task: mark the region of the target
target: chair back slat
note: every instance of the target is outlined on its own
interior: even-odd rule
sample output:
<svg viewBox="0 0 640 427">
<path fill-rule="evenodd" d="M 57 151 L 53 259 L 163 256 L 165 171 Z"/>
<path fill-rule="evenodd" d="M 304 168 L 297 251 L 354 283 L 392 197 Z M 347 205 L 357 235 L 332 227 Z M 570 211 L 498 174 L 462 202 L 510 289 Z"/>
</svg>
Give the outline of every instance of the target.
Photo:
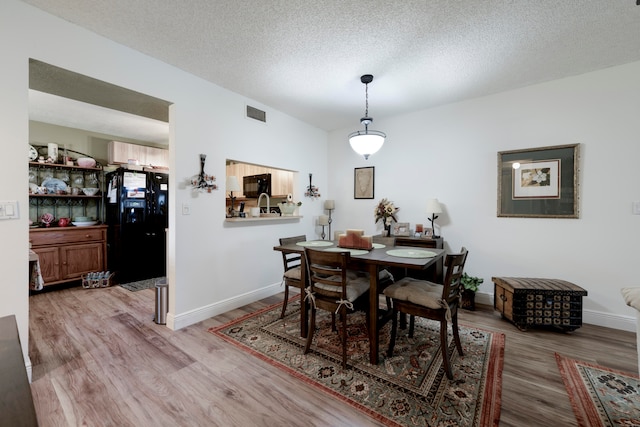
<svg viewBox="0 0 640 427">
<path fill-rule="evenodd" d="M 282 252 L 283 264 L 285 272 L 286 271 L 301 265 L 301 255 L 297 254 L 286 253 Z M 288 245 L 306 241 L 306 235 L 300 235 L 298 236 L 288 237 L 279 239 L 280 246 Z"/>
<path fill-rule="evenodd" d="M 347 274 L 347 266 L 350 259 L 350 251 L 338 252 L 331 252 L 319 250 L 314 250 L 309 248 L 305 248 L 305 255 L 309 280 L 308 282 L 312 292 L 320 295 L 342 299 L 346 298 Z"/>
<path fill-rule="evenodd" d="M 463 274 L 464 268 L 468 254 L 468 250 L 462 246 L 460 253 L 451 254 L 447 254 L 445 261 L 445 269 L 446 271 L 443 286 L 443 292 L 442 297 L 449 305 L 456 303 L 462 291 L 462 285 L 460 280 Z"/>
</svg>

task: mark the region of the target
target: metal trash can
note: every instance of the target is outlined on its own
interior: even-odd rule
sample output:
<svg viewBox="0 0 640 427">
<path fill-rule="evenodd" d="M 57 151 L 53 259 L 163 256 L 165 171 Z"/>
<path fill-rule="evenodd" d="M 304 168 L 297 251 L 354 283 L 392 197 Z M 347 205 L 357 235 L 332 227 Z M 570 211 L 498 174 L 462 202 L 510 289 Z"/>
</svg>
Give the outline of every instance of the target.
<svg viewBox="0 0 640 427">
<path fill-rule="evenodd" d="M 168 309 L 168 284 L 164 283 L 155 283 L 155 314 L 154 319 L 155 323 L 165 325 Z"/>
</svg>

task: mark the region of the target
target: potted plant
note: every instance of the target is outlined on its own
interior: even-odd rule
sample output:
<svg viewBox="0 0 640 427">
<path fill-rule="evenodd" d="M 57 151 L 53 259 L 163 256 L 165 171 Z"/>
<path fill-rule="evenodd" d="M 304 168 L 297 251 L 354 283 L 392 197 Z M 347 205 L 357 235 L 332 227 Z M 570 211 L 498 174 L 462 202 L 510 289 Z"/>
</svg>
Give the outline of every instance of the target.
<svg viewBox="0 0 640 427">
<path fill-rule="evenodd" d="M 481 278 L 470 276 L 465 272 L 461 277 L 460 281 L 463 286 L 461 306 L 464 309 L 471 310 L 471 311 L 475 310 L 475 294 L 478 289 L 480 284 L 483 283 L 483 279 Z"/>
</svg>

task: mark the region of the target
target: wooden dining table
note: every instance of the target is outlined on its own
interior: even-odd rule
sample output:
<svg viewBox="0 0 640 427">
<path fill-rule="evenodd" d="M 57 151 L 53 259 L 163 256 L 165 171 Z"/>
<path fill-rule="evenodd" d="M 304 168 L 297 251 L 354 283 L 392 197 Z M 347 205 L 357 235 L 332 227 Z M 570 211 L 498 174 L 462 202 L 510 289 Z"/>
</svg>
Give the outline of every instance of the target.
<svg viewBox="0 0 640 427">
<path fill-rule="evenodd" d="M 425 257 L 411 257 L 411 253 L 415 254 L 426 251 L 415 247 L 403 246 L 387 246 L 383 247 L 375 247 L 363 254 L 357 253 L 350 256 L 349 269 L 368 272 L 370 280 L 369 305 L 369 322 L 370 364 L 377 364 L 379 359 L 378 354 L 379 341 L 378 336 L 380 321 L 380 314 L 378 294 L 379 282 L 379 272 L 385 268 L 392 268 L 418 270 L 433 270 L 434 280 L 436 272 L 434 267 L 437 261 L 444 257 L 445 251 L 441 249 L 427 249 L 435 256 Z M 317 250 L 323 250 L 337 247 L 337 242 L 322 240 L 275 246 L 273 250 L 285 253 L 295 253 L 301 255 L 301 275 L 304 279 L 306 288 L 308 280 L 306 270 L 304 254 L 305 246 Z M 308 310 L 305 301 L 305 293 L 301 292 L 300 332 L 302 337 L 306 337 L 308 332 Z M 399 256 L 387 253 L 391 250 L 400 250 L 409 256 Z"/>
</svg>

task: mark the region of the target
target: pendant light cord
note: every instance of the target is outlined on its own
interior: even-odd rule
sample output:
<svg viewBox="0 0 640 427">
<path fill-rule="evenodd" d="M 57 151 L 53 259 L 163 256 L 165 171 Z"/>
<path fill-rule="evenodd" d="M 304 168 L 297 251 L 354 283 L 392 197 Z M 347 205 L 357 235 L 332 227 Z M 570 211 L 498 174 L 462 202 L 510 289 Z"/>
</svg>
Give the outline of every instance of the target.
<svg viewBox="0 0 640 427">
<path fill-rule="evenodd" d="M 365 105 L 365 117 L 368 118 L 368 84 L 365 84 L 365 98 L 366 100 Z"/>
</svg>

